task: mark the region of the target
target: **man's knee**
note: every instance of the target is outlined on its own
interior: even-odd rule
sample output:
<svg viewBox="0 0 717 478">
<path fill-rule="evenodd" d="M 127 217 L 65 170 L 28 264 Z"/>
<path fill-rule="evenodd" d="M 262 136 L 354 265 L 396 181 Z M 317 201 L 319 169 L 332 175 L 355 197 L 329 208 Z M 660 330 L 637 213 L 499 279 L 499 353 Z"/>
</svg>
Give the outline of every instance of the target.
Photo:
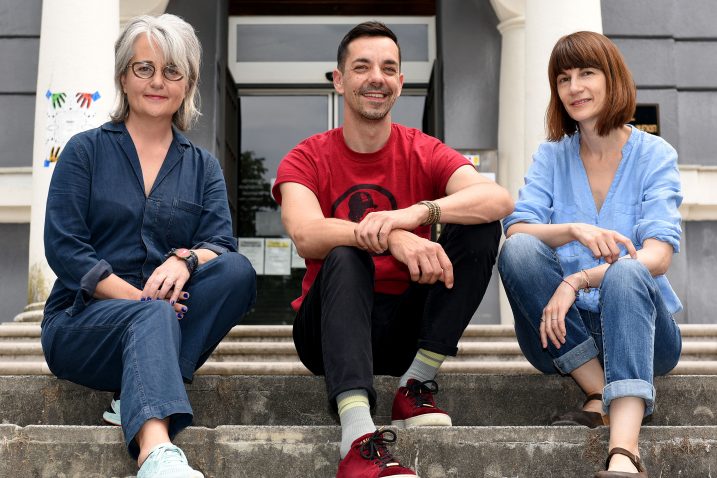
<svg viewBox="0 0 717 478">
<path fill-rule="evenodd" d="M 322 268 L 332 269 L 337 268 L 345 269 L 349 271 L 353 269 L 360 270 L 368 270 L 372 275 L 374 272 L 374 264 L 372 258 L 368 252 L 355 247 L 347 246 L 337 246 L 331 250 L 324 260 Z"/>
<path fill-rule="evenodd" d="M 439 241 L 446 249 L 450 250 L 453 245 L 480 255 L 487 255 L 496 258 L 501 235 L 501 226 L 499 221 L 495 221 L 490 223 L 470 225 L 449 224 L 445 226 Z"/>
</svg>

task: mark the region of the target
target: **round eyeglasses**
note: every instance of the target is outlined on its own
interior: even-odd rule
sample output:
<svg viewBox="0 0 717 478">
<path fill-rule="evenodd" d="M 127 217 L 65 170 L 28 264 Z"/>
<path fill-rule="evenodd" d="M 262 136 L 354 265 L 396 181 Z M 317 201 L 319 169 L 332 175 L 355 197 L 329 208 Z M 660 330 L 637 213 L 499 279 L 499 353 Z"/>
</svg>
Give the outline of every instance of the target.
<svg viewBox="0 0 717 478">
<path fill-rule="evenodd" d="M 155 75 L 156 68 L 152 63 L 141 61 L 132 63 L 129 66 L 135 76 L 141 79 L 150 79 Z M 179 68 L 175 65 L 170 65 L 163 66 L 162 70 L 162 74 L 164 78 L 170 81 L 180 81 L 184 76 Z"/>
</svg>

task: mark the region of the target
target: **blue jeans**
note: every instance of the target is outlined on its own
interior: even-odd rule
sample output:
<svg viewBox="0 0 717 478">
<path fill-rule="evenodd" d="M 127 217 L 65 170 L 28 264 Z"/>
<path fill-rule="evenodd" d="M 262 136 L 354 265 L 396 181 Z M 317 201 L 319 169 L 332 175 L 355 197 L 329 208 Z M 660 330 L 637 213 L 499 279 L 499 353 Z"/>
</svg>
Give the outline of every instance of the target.
<svg viewBox="0 0 717 478">
<path fill-rule="evenodd" d="M 82 310 L 72 315 L 66 310 L 47 317 L 43 323 L 41 341 L 48 366 L 55 376 L 95 389 L 110 391 L 121 390 L 121 422 L 128 450 L 135 459 L 139 455 L 139 449 L 134 437 L 145 422 L 152 418 L 170 418 L 170 438 L 191 424 L 193 414 L 183 382 L 191 382 L 194 373 L 206 360 L 222 339 L 253 305 L 256 297 L 255 272 L 246 258 L 237 253 L 227 252 L 197 268 L 185 290 L 191 295 L 184 303 L 189 309 L 182 320 L 178 320 L 173 308 L 167 301 L 93 300 Z"/>
<path fill-rule="evenodd" d="M 606 414 L 612 399 L 629 396 L 643 398 L 646 404 L 645 415 L 650 415 L 654 411 L 655 390 L 653 386 L 653 376 L 666 374 L 676 366 L 681 352 L 681 337 L 679 328 L 666 308 L 657 284 L 645 266 L 636 260 L 628 259 L 619 260 L 607 269 L 600 287 L 600 312 L 593 312 L 581 309 L 574 304 L 565 316 L 566 342 L 557 350 L 549 340 L 547 350 L 541 347 L 539 329 L 542 312 L 563 278 L 564 273 L 555 251 L 537 238 L 527 234 L 515 234 L 505 241 L 498 260 L 498 268 L 514 315 L 517 340 L 527 360 L 541 372 L 567 374 L 597 356 L 604 368 L 606 385 L 603 391 L 603 408 Z"/>
</svg>

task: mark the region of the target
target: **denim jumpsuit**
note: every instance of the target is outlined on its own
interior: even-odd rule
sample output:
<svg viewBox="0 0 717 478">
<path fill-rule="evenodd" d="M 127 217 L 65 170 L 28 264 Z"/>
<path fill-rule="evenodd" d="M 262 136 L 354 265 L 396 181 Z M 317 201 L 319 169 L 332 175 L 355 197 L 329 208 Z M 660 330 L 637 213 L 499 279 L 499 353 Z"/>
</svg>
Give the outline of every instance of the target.
<svg viewBox="0 0 717 478">
<path fill-rule="evenodd" d="M 101 127 L 78 134 L 67 143 L 55 167 L 48 194 L 44 238 L 47 261 L 58 277 L 45 306 L 41 340 L 48 367 L 56 376 L 98 390 L 121 391 L 121 421 L 128 450 L 135 459 L 140 451 L 134 437 L 147 419 L 170 417 L 170 438 L 191 423 L 192 411 L 184 386 L 228 332 L 255 303 L 255 273 L 248 260 L 236 251 L 223 176 L 217 158 L 194 146 L 175 128 L 170 148 L 149 194 L 145 195 L 144 183 L 137 152 L 124 123 L 106 123 Z M 219 256 L 196 269 L 184 289 L 191 295 L 184 303 L 189 309 L 181 321 L 167 301 L 101 300 L 93 298 L 97 283 L 113 273 L 140 289 L 173 247 L 213 250 Z"/>
<path fill-rule="evenodd" d="M 665 276 L 652 277 L 646 267 L 636 260 L 622 258 L 607 269 L 600 287 L 581 292 L 566 316 L 566 342 L 558 350 L 549 342 L 547 349 L 543 349 L 538 335 L 542 311 L 565 276 L 603 264 L 604 260 L 595 258 L 590 250 L 576 240 L 554 249 L 529 234 L 515 234 L 506 240 L 499 256 L 498 267 L 514 314 L 516 335 L 522 351 L 531 364 L 544 373 L 569 373 L 597 356 L 604 366 L 606 387 L 603 392 L 603 407 L 606 414 L 612 399 L 628 396 L 644 398 L 646 404 L 645 415 L 653 413 L 655 394 L 653 376 L 666 374 L 677 364 L 681 351 L 681 332 L 671 316 L 683 308 Z M 619 232 L 630 239 L 639 251 L 646 239 L 653 238 L 671 245 L 675 253 L 679 251 L 681 230 L 678 208 L 682 200 L 676 151 L 664 140 L 631 127 L 631 134 L 622 151 L 622 158 L 602 207 L 597 211 L 579 151 L 579 133 L 556 142 L 541 145 L 528 172 L 514 212 L 503 221 L 504 230 L 519 222 L 538 224 L 584 223 Z"/>
</svg>

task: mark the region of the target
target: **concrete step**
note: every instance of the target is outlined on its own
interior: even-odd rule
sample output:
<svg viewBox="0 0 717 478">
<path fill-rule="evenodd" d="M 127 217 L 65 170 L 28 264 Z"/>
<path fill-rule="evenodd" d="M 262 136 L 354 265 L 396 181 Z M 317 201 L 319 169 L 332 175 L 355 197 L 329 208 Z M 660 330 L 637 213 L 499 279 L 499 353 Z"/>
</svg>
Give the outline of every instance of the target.
<svg viewBox="0 0 717 478">
<path fill-rule="evenodd" d="M 469 477 L 512 478 L 587 477 L 602 468 L 607 448 L 607 430 L 563 427 L 441 427 L 398 431 L 399 439 L 393 451 L 404 463 L 413 466 L 421 478 Z M 340 431 L 337 426 L 310 427 L 256 426 L 222 426 L 214 429 L 191 427 L 178 436 L 176 442 L 186 453 L 190 462 L 208 477 L 267 478 L 333 478 L 337 472 Z M 127 477 L 136 474 L 136 466 L 125 452 L 120 429 L 111 427 L 31 426 L 0 425 L 0 476 L 45 477 L 69 476 L 96 477 Z M 641 431 L 641 455 L 652 477 L 712 477 L 717 464 L 717 427 L 647 427 Z"/>
<path fill-rule="evenodd" d="M 223 425 L 330 425 L 335 423 L 328 412 L 325 384 L 322 377 L 276 376 L 199 376 L 186 388 L 195 413 L 194 425 L 213 427 Z M 451 414 L 455 426 L 537 426 L 549 424 L 553 415 L 580 408 L 584 397 L 572 379 L 558 376 L 516 375 L 441 374 L 438 378 L 440 390 L 436 398 L 439 405 Z M 101 416 L 111 399 L 111 393 L 95 391 L 61 380 L 45 376 L 0 376 L 0 422 L 21 425 L 101 425 Z M 668 376 L 656 378 L 657 407 L 648 424 L 656 426 L 717 426 L 717 376 Z M 390 425 L 391 407 L 398 379 L 381 375 L 375 382 L 378 398 L 375 414 L 376 424 Z"/>
<path fill-rule="evenodd" d="M 209 360 L 220 362 L 291 362 L 299 360 L 293 342 L 273 342 L 269 341 L 259 342 L 238 342 L 227 341 L 220 343 Z M 495 361 L 501 361 L 512 360 L 521 362 L 525 360 L 517 342 L 463 342 L 459 343 L 459 354 L 455 357 L 448 357 L 447 361 L 470 361 L 474 360 Z M 39 361 L 44 360 L 41 344 L 36 341 L 16 341 L 0 342 L 0 361 Z M 717 341 L 685 341 L 682 351 L 681 360 L 685 361 L 717 359 Z"/>
<path fill-rule="evenodd" d="M 266 340 L 277 341 L 284 340 L 291 341 L 292 325 L 238 325 L 233 328 L 224 340 L 233 341 L 262 341 Z M 511 341 L 515 340 L 515 333 L 512 325 L 469 325 L 466 329 L 461 340 L 465 342 L 476 341 L 506 340 Z M 28 338 L 40 338 L 40 322 L 13 322 L 11 323 L 0 323 L 0 340 Z M 717 341 L 717 324 L 679 324 L 683 340 L 706 340 Z"/>
<path fill-rule="evenodd" d="M 226 375 L 240 375 L 253 374 L 268 375 L 277 374 L 308 375 L 308 371 L 298 360 L 292 340 L 290 326 L 246 326 L 240 325 L 233 328 L 204 366 L 199 370 L 199 374 Z M 472 326 L 467 328 L 459 344 L 459 353 L 457 357 L 449 357 L 441 369 L 445 373 L 475 373 L 522 374 L 537 373 L 520 352 L 512 326 Z M 45 363 L 39 339 L 40 329 L 38 324 L 22 323 L 0 324 L 0 375 L 41 375 L 50 373 Z M 683 325 L 683 352 L 679 365 L 670 373 L 675 374 L 717 374 L 717 325 Z"/>
</svg>

